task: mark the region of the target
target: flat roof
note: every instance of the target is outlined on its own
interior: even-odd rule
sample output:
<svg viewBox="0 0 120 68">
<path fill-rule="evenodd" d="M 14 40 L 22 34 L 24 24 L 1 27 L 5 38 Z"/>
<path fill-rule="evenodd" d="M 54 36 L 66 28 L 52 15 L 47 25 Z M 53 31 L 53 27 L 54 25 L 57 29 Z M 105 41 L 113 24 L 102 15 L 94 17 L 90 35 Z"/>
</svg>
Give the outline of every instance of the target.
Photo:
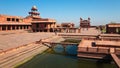
<svg viewBox="0 0 120 68">
<path fill-rule="evenodd" d="M 109 37 L 119 37 L 120 39 L 120 34 L 100 34 L 100 36 Z"/>
<path fill-rule="evenodd" d="M 32 23 L 53 23 L 55 21 L 32 21 Z"/>
<path fill-rule="evenodd" d="M 108 25 L 108 27 L 120 27 L 120 23 L 111 23 L 106 25 Z"/>
<path fill-rule="evenodd" d="M 52 22 L 50 23 L 56 22 L 56 20 L 47 18 L 41 18 L 37 19 L 34 19 L 33 18 L 32 23 L 42 23 L 46 22 L 47 23 Z"/>
<path fill-rule="evenodd" d="M 9 15 L 0 14 L 0 16 L 8 17 L 13 18 L 24 18 L 20 16 L 15 16 Z"/>
<path fill-rule="evenodd" d="M 19 23 L 15 22 L 17 23 L 0 23 L 0 25 L 31 25 L 31 23 L 21 23 L 17 22 Z"/>
</svg>

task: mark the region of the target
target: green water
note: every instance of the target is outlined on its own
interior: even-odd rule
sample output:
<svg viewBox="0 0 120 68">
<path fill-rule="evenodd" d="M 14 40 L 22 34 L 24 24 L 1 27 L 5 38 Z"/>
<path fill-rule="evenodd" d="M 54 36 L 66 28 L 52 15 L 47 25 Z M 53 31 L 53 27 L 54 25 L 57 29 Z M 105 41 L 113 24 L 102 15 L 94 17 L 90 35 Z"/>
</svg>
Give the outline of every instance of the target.
<svg viewBox="0 0 120 68">
<path fill-rule="evenodd" d="M 68 52 L 64 52 L 64 49 L 60 46 L 56 47 L 54 49 L 50 49 L 41 54 L 39 54 L 37 55 L 27 62 L 17 67 L 18 68 L 116 68 L 116 65 L 114 64 L 106 63 L 102 62 L 98 62 L 95 60 L 91 59 L 77 58 L 78 57 L 74 55 L 76 54 L 74 53 L 73 52 L 74 56 L 72 55 L 68 55 L 69 52 L 67 51 L 71 50 L 71 47 L 65 48 L 67 49 L 66 51 Z M 73 49 L 75 49 L 75 52 L 76 50 L 73 46 Z"/>
</svg>

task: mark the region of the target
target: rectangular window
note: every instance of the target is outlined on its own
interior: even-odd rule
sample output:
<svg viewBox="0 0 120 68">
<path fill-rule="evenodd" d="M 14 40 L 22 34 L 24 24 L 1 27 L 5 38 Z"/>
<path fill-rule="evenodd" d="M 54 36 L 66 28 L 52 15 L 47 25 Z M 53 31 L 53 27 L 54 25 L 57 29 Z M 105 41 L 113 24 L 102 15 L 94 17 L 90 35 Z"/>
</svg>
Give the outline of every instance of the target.
<svg viewBox="0 0 120 68">
<path fill-rule="evenodd" d="M 19 22 L 23 22 L 23 19 L 19 19 Z"/>
<path fill-rule="evenodd" d="M 15 21 L 14 17 L 13 19 L 12 17 L 12 21 Z"/>
<path fill-rule="evenodd" d="M 10 21 L 10 18 L 7 18 L 7 21 Z"/>
<path fill-rule="evenodd" d="M 19 22 L 19 19 L 16 19 L 16 22 Z"/>
</svg>

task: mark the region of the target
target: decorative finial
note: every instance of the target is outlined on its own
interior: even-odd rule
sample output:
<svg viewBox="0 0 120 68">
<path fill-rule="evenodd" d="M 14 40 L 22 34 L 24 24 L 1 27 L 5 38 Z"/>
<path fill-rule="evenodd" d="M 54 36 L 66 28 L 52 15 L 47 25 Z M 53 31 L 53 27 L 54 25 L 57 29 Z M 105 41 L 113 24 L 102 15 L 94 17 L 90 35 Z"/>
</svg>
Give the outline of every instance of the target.
<svg viewBox="0 0 120 68">
<path fill-rule="evenodd" d="M 82 20 L 82 18 L 79 19 Z"/>
<path fill-rule="evenodd" d="M 90 20 L 89 16 L 88 19 L 89 20 Z"/>
</svg>

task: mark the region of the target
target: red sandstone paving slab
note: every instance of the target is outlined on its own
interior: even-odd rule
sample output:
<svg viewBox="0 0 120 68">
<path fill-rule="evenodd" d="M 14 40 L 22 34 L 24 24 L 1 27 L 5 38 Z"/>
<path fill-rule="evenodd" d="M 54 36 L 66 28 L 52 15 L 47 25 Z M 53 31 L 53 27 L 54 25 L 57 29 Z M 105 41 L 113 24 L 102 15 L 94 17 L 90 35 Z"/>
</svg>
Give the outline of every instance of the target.
<svg viewBox="0 0 120 68">
<path fill-rule="evenodd" d="M 0 35 L 0 49 L 4 49 L 2 50 L 7 49 L 19 46 L 27 44 L 33 42 L 37 41 L 44 38 L 47 38 L 54 35 L 54 33 L 24 33 L 20 34 L 16 34 L 4 35 Z"/>
<path fill-rule="evenodd" d="M 91 44 L 93 42 L 95 42 L 90 40 L 89 42 L 89 40 L 85 40 L 81 43 L 83 44 L 81 44 L 77 47 L 92 47 Z"/>
</svg>

